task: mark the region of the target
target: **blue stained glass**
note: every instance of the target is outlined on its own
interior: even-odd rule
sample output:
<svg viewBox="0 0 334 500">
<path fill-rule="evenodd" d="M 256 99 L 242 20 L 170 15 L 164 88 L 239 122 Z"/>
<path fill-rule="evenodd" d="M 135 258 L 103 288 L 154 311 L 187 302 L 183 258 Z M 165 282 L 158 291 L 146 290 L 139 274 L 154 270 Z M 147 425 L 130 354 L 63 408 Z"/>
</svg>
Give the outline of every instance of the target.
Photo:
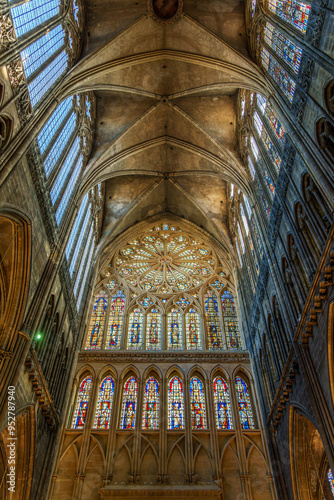
<svg viewBox="0 0 334 500">
<path fill-rule="evenodd" d="M 131 312 L 129 320 L 128 337 L 128 349 L 141 349 L 142 345 L 143 327 L 143 313 L 138 308 Z"/>
<path fill-rule="evenodd" d="M 135 427 L 137 400 L 138 385 L 136 377 L 130 377 L 125 383 L 124 387 L 122 405 L 121 414 L 121 418 L 120 429 L 128 429 L 133 430 Z"/>
<path fill-rule="evenodd" d="M 53 145 L 44 161 L 44 167 L 47 178 L 51 173 L 62 153 L 71 136 L 74 131 L 76 122 L 76 115 L 73 111 L 60 133 L 58 137 Z"/>
<path fill-rule="evenodd" d="M 268 219 L 269 220 L 271 209 L 270 205 L 269 205 L 265 195 L 262 188 L 261 184 L 258 178 L 255 181 L 255 189 L 258 196 L 261 201 L 266 215 Z"/>
<path fill-rule="evenodd" d="M 329 483 L 331 491 L 331 492 L 334 498 L 334 477 L 333 473 L 331 469 L 328 469 L 327 476 Z"/>
<path fill-rule="evenodd" d="M 253 415 L 248 388 L 248 387 L 245 381 L 241 378 L 237 377 L 235 381 L 235 386 L 237 395 L 237 399 L 239 410 L 239 416 L 240 420 L 241 428 L 246 430 L 255 428 Z"/>
<path fill-rule="evenodd" d="M 265 27 L 264 34 L 264 39 L 267 44 L 283 59 L 284 59 L 288 66 L 292 68 L 295 73 L 298 74 L 302 55 L 302 50 L 291 42 L 291 41 L 269 23 L 267 22 Z"/>
<path fill-rule="evenodd" d="M 67 66 L 67 61 L 68 57 L 64 49 L 41 73 L 39 73 L 36 77 L 28 86 L 28 91 L 33 109 L 45 95 L 53 84 L 55 83 L 66 70 Z"/>
<path fill-rule="evenodd" d="M 113 399 L 114 391 L 114 381 L 112 377 L 108 376 L 101 382 L 99 393 L 94 422 L 93 428 L 105 430 L 109 429 L 110 425 L 110 419 Z"/>
<path fill-rule="evenodd" d="M 80 383 L 77 399 L 76 405 L 72 422 L 72 429 L 83 429 L 85 425 L 89 403 L 89 399 L 92 386 L 92 377 L 87 377 Z"/>
<path fill-rule="evenodd" d="M 290 102 L 292 102 L 294 94 L 296 84 L 284 70 L 281 66 L 269 53 L 266 48 L 262 47 L 261 58 L 262 64 L 264 68 L 274 80 L 282 90 L 283 92 Z"/>
<path fill-rule="evenodd" d="M 37 138 L 38 143 L 41 155 L 43 155 L 50 142 L 59 128 L 62 123 L 65 119 L 72 107 L 74 98 L 70 97 L 61 102 L 61 103 L 56 109 L 53 113 L 51 117 L 46 123 Z M 74 129 L 75 120 L 72 128 Z"/>
<path fill-rule="evenodd" d="M 183 386 L 181 381 L 179 377 L 175 376 L 169 381 L 168 390 L 168 429 L 175 430 L 184 429 L 184 403 Z"/>
<path fill-rule="evenodd" d="M 66 258 L 68 259 L 70 255 L 79 227 L 83 220 L 83 218 L 86 213 L 89 206 L 88 194 L 86 194 L 83 199 L 81 203 L 80 208 L 76 217 L 75 222 L 73 227 L 65 250 Z"/>
<path fill-rule="evenodd" d="M 310 11 L 311 5 L 298 0 L 269 0 L 269 9 L 274 13 L 293 26 L 304 34 L 306 33 L 306 29 Z"/>
<path fill-rule="evenodd" d="M 222 430 L 233 429 L 233 421 L 228 388 L 225 382 L 222 377 L 216 377 L 213 382 L 214 401 L 216 424 L 218 430 Z"/>
<path fill-rule="evenodd" d="M 144 393 L 143 415 L 142 420 L 142 428 L 145 430 L 159 430 L 159 385 L 157 381 L 154 377 L 149 377 L 146 383 Z"/>
<path fill-rule="evenodd" d="M 186 342 L 188 350 L 192 350 L 201 349 L 200 323 L 200 319 L 199 314 L 192 307 L 185 315 L 186 331 Z"/>
<path fill-rule="evenodd" d="M 161 315 L 157 308 L 153 308 L 147 316 L 146 337 L 146 349 L 156 350 L 160 349 L 161 323 Z"/>
<path fill-rule="evenodd" d="M 274 165 L 276 169 L 277 173 L 279 173 L 281 162 L 281 158 L 277 151 L 268 134 L 258 113 L 255 110 L 254 115 L 254 124 L 257 131 L 264 145 L 270 159 Z M 272 181 L 268 184 L 272 185 Z M 267 172 L 268 177 L 270 178 L 268 174 Z M 259 154 L 258 159 L 259 161 Z"/>
<path fill-rule="evenodd" d="M 106 349 L 113 349 L 119 347 L 120 343 L 123 322 L 125 303 L 125 295 L 121 290 L 114 295 L 112 299 L 109 320 L 108 328 L 106 345 Z"/>
<path fill-rule="evenodd" d="M 59 49 L 64 46 L 64 32 L 61 26 L 59 25 L 52 30 L 48 32 L 43 36 L 27 47 L 21 52 L 21 56 L 25 73 L 27 79 L 37 70 Z"/>
<path fill-rule="evenodd" d="M 225 291 L 221 297 L 223 318 L 228 349 L 242 349 L 237 315 L 234 298 L 232 294 L 228 291 Z"/>
<path fill-rule="evenodd" d="M 79 151 L 80 140 L 78 136 L 74 142 L 71 148 L 66 157 L 64 162 L 61 167 L 57 177 L 51 189 L 50 194 L 53 205 L 59 196 L 66 180 L 70 172 L 73 167 L 73 164 Z"/>
<path fill-rule="evenodd" d="M 42 24 L 49 19 L 59 14 L 60 10 L 60 4 L 59 0 L 29 0 L 28 2 L 20 3 L 22 4 L 11 8 L 11 13 L 16 33 L 18 37 L 19 37 Z"/>
<path fill-rule="evenodd" d="M 193 377 L 190 381 L 190 399 L 191 409 L 192 429 L 195 430 L 202 429 L 206 429 L 207 427 L 206 409 L 204 391 L 202 381 L 197 377 Z"/>
<path fill-rule="evenodd" d="M 178 350 L 182 349 L 182 322 L 181 315 L 177 309 L 173 309 L 168 313 L 167 320 L 167 327 L 168 345 L 168 349 L 173 350 Z"/>
<path fill-rule="evenodd" d="M 86 349 L 101 349 L 105 322 L 108 302 L 108 296 L 102 294 L 97 296 L 93 308 L 86 346 Z"/>
<path fill-rule="evenodd" d="M 209 349 L 216 349 L 222 347 L 222 340 L 220 322 L 217 298 L 214 296 L 212 292 L 208 291 L 204 297 L 206 325 L 207 329 L 208 341 Z"/>
<path fill-rule="evenodd" d="M 58 225 L 59 225 L 67 207 L 71 199 L 77 184 L 81 171 L 83 163 L 83 158 L 84 157 L 80 156 L 76 163 L 74 168 L 70 179 L 65 190 L 60 203 L 56 211 L 56 220 Z"/>
</svg>

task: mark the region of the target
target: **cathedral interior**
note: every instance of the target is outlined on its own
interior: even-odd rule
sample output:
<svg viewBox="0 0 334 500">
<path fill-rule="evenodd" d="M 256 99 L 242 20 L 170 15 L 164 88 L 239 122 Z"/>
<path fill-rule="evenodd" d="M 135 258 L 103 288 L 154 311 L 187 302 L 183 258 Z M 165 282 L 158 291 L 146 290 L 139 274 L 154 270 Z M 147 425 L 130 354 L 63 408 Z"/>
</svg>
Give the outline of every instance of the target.
<svg viewBox="0 0 334 500">
<path fill-rule="evenodd" d="M 0 499 L 22 500 L 177 499 L 252 500 L 334 500 L 334 90 L 334 0 L 0 0 Z"/>
</svg>

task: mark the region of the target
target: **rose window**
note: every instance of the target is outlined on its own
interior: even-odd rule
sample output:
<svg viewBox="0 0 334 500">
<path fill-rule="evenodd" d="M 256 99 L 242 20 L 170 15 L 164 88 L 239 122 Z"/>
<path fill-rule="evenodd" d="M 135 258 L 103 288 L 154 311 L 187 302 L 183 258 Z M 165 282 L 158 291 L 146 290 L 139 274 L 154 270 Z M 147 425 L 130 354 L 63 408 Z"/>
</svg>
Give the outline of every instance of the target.
<svg viewBox="0 0 334 500">
<path fill-rule="evenodd" d="M 120 250 L 115 258 L 115 267 L 120 277 L 124 279 L 131 287 L 162 294 L 166 294 L 198 287 L 208 280 L 215 271 L 218 264 L 216 257 L 209 246 L 199 239 L 170 224 L 163 224 L 155 227 L 141 236 L 129 242 Z"/>
</svg>

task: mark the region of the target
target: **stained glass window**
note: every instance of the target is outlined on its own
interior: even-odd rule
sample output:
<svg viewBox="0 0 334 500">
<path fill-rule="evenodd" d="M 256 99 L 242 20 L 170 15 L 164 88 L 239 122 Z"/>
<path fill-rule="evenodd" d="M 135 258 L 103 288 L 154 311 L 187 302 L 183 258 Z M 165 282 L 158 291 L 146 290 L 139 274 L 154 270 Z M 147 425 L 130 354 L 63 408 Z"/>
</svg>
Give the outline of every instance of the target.
<svg viewBox="0 0 334 500">
<path fill-rule="evenodd" d="M 144 393 L 143 413 L 142 424 L 142 428 L 145 430 L 155 430 L 159 429 L 159 409 L 160 405 L 159 396 L 159 385 L 157 380 L 153 377 L 149 377 L 146 383 Z"/>
<path fill-rule="evenodd" d="M 182 349 L 182 318 L 180 313 L 177 309 L 173 308 L 167 315 L 167 329 L 168 349 L 173 350 L 178 350 Z"/>
<path fill-rule="evenodd" d="M 265 47 L 262 47 L 261 58 L 262 64 L 264 68 L 279 86 L 290 102 L 292 102 L 296 84 L 290 77 L 288 74 L 274 58 L 269 53 Z"/>
<path fill-rule="evenodd" d="M 17 36 L 19 37 L 33 29 L 49 19 L 59 14 L 60 6 L 59 0 L 50 0 L 46 1 L 36 0 L 29 0 L 29 2 L 19 3 L 21 5 L 15 6 L 11 9 L 11 13 Z"/>
<path fill-rule="evenodd" d="M 248 167 L 253 180 L 254 180 L 256 173 L 254 165 L 249 155 L 248 156 Z"/>
<path fill-rule="evenodd" d="M 157 350 L 161 348 L 161 315 L 158 309 L 154 308 L 149 312 L 147 316 L 146 333 L 146 348 L 148 349 Z"/>
<path fill-rule="evenodd" d="M 72 108 L 73 104 L 73 99 L 74 98 L 70 97 L 61 102 L 44 126 L 41 131 L 37 137 L 40 152 L 42 156 L 49 145 L 55 134 L 68 116 Z"/>
<path fill-rule="evenodd" d="M 107 333 L 106 344 L 105 349 L 114 349 L 120 347 L 122 329 L 124 313 L 125 303 L 125 294 L 121 291 L 119 291 L 112 297 L 111 302 Z"/>
<path fill-rule="evenodd" d="M 333 473 L 331 469 L 329 469 L 327 473 L 327 476 L 329 483 L 332 495 L 334 496 L 334 477 Z"/>
<path fill-rule="evenodd" d="M 192 429 L 206 429 L 207 427 L 206 411 L 204 390 L 202 381 L 197 377 L 193 377 L 190 381 L 190 401 L 191 409 Z"/>
<path fill-rule="evenodd" d="M 275 167 L 277 172 L 279 172 L 281 163 L 281 158 L 277 151 L 268 134 L 258 113 L 255 110 L 254 115 L 254 124 L 257 131 L 264 145 L 269 157 L 273 163 Z M 263 160 L 261 163 L 262 169 L 266 169 L 265 168 Z M 258 157 L 258 164 L 260 160 L 260 154 Z M 272 183 L 271 178 L 270 181 Z"/>
<path fill-rule="evenodd" d="M 77 136 L 70 150 L 67 155 L 65 160 L 59 172 L 50 192 L 51 200 L 54 205 L 58 198 L 64 185 L 64 184 L 73 168 L 73 164 L 75 161 L 79 152 L 80 142 L 79 136 L 78 138 Z"/>
<path fill-rule="evenodd" d="M 185 315 L 186 335 L 186 341 L 187 349 L 192 350 L 201 349 L 200 322 L 199 314 L 192 307 Z"/>
<path fill-rule="evenodd" d="M 238 222 L 237 226 L 237 230 L 241 247 L 242 253 L 245 254 L 245 247 L 244 243 L 243 236 L 240 225 Z"/>
<path fill-rule="evenodd" d="M 79 387 L 78 395 L 72 423 L 72 429 L 84 429 L 88 409 L 90 393 L 92 386 L 92 377 L 88 376 L 81 383 Z"/>
<path fill-rule="evenodd" d="M 128 349 L 142 349 L 143 325 L 143 314 L 139 308 L 135 308 L 131 313 L 129 318 L 128 337 Z"/>
<path fill-rule="evenodd" d="M 136 411 L 137 401 L 138 383 L 135 377 L 131 376 L 125 383 L 124 387 L 122 403 L 121 414 L 120 429 L 135 429 Z"/>
<path fill-rule="evenodd" d="M 105 294 L 99 294 L 96 298 L 93 308 L 87 341 L 86 345 L 86 349 L 101 349 L 106 315 L 107 310 L 108 298 Z"/>
<path fill-rule="evenodd" d="M 223 378 L 218 376 L 214 379 L 213 384 L 214 403 L 216 423 L 217 429 L 222 430 L 229 429 L 233 429 L 233 422 L 230 401 L 228 387 Z"/>
<path fill-rule="evenodd" d="M 241 268 L 243 264 L 240 250 L 237 238 L 235 241 L 236 241 L 236 247 L 239 261 Z"/>
<path fill-rule="evenodd" d="M 211 291 L 208 291 L 204 298 L 206 323 L 208 339 L 208 343 L 209 349 L 213 349 L 222 348 L 222 339 L 219 314 L 218 303 L 216 297 Z"/>
<path fill-rule="evenodd" d="M 239 328 L 236 308 L 234 298 L 230 292 L 226 290 L 221 296 L 222 306 L 222 310 L 225 332 L 227 343 L 227 347 L 230 349 L 240 349 L 242 348 Z"/>
<path fill-rule="evenodd" d="M 264 193 L 262 186 L 258 178 L 257 178 L 254 183 L 255 189 L 259 199 L 261 200 L 264 210 L 268 220 L 269 220 L 271 211 L 271 208 Z"/>
<path fill-rule="evenodd" d="M 76 114 L 74 111 L 69 117 L 60 132 L 57 138 L 52 145 L 44 161 L 44 166 L 45 172 L 47 177 L 49 177 L 66 147 L 69 143 L 69 141 L 75 129 L 76 119 Z"/>
<path fill-rule="evenodd" d="M 285 129 L 278 118 L 276 114 L 271 107 L 267 102 L 266 98 L 261 95 L 262 94 L 257 94 L 257 104 L 260 111 L 265 117 L 270 125 L 280 143 L 283 148 L 285 139 Z"/>
<path fill-rule="evenodd" d="M 184 428 L 184 401 L 183 386 L 181 381 L 179 377 L 175 376 L 170 379 L 168 386 L 168 429 L 172 429 L 175 430 Z"/>
<path fill-rule="evenodd" d="M 36 76 L 32 82 L 28 84 L 28 90 L 31 102 L 32 107 L 35 107 L 40 101 L 50 88 L 60 77 L 65 71 L 67 67 L 68 56 L 64 49 L 56 58 L 52 60 L 48 66 Z"/>
<path fill-rule="evenodd" d="M 190 303 L 185 297 L 183 297 L 179 298 L 176 302 L 176 305 L 180 307 L 182 307 L 182 309 L 186 308 Z"/>
<path fill-rule="evenodd" d="M 69 264 L 71 263 L 70 257 L 72 253 L 73 247 L 74 244 L 77 237 L 78 229 L 79 231 L 79 226 L 82 224 L 84 216 L 87 212 L 89 208 L 89 204 L 88 195 L 87 193 L 82 200 L 79 211 L 76 217 L 74 225 L 71 231 L 71 234 L 66 247 L 65 254 Z"/>
<path fill-rule="evenodd" d="M 60 202 L 56 211 L 56 220 L 58 225 L 59 225 L 66 210 L 71 200 L 77 186 L 77 183 L 82 169 L 83 161 L 83 157 L 81 154 L 74 165 L 72 163 L 72 171 L 71 176 L 67 182 L 66 187 L 62 194 Z"/>
<path fill-rule="evenodd" d="M 153 301 L 150 298 L 147 297 L 143 298 L 143 299 L 139 301 L 139 304 L 143 306 L 145 309 L 151 305 L 153 305 Z"/>
<path fill-rule="evenodd" d="M 107 376 L 109 377 L 104 378 L 100 386 L 99 393 L 93 427 L 95 429 L 109 429 L 110 425 L 110 419 L 112 407 L 114 391 L 114 381 L 111 376 Z"/>
<path fill-rule="evenodd" d="M 82 275 L 78 273 L 78 277 L 80 286 L 79 291 L 77 295 L 77 301 L 76 303 L 77 307 L 78 312 L 82 304 L 82 301 L 86 287 L 87 283 L 87 277 L 91 270 L 91 264 L 93 256 L 95 246 L 94 241 L 94 235 L 92 231 L 88 237 L 86 243 L 87 252 L 85 260 L 83 260 L 83 267 L 84 271 Z"/>
<path fill-rule="evenodd" d="M 245 381 L 241 378 L 237 377 L 235 381 L 235 385 L 237 396 L 239 415 L 242 430 L 243 429 L 253 429 L 255 428 L 252 409 L 250 399 L 248 387 Z"/>
<path fill-rule="evenodd" d="M 311 5 L 298 0 L 269 0 L 269 9 L 274 13 L 293 26 L 304 34 L 306 33 L 306 29 L 310 11 Z"/>
<path fill-rule="evenodd" d="M 294 44 L 286 37 L 269 23 L 267 22 L 265 26 L 264 35 L 264 39 L 268 46 L 272 48 L 288 65 L 298 75 L 302 54 L 302 50 Z"/>
</svg>

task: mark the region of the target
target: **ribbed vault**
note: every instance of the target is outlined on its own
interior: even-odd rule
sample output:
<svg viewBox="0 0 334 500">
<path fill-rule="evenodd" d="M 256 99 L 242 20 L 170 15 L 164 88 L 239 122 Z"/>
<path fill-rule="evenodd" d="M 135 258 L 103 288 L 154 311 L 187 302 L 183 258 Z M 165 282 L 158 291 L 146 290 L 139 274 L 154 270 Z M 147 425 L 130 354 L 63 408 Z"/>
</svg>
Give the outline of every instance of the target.
<svg viewBox="0 0 334 500">
<path fill-rule="evenodd" d="M 84 174 L 81 189 L 82 194 L 99 182 L 105 182 L 105 205 L 100 246 L 105 248 L 115 237 L 134 224 L 158 214 L 169 213 L 188 220 L 203 228 L 217 240 L 231 248 L 228 224 L 228 199 L 231 183 L 249 195 L 249 180 L 238 151 L 237 132 L 238 89 L 244 88 L 267 94 L 263 77 L 260 71 L 247 55 L 244 7 L 237 2 L 201 2 L 200 8 L 195 1 L 184 2 L 183 13 L 174 23 L 162 24 L 148 14 L 146 1 L 136 2 L 135 6 L 127 2 L 87 2 L 85 41 L 82 58 L 68 75 L 59 91 L 62 97 L 78 92 L 93 90 L 96 97 L 96 122 L 95 139 L 90 160 Z"/>
</svg>

